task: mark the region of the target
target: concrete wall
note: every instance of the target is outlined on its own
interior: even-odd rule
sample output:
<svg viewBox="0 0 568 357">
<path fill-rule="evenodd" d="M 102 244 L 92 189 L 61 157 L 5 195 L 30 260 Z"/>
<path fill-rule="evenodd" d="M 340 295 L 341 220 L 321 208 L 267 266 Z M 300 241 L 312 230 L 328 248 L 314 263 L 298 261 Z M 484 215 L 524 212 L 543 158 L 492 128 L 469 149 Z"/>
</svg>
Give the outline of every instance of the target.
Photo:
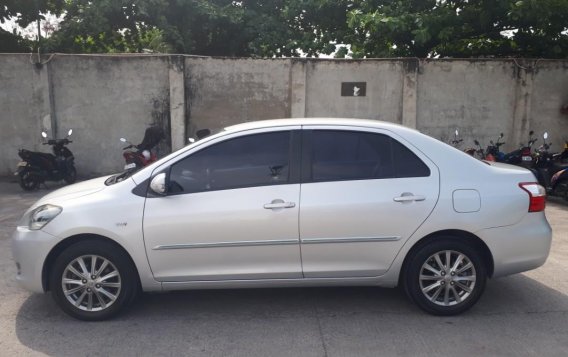
<svg viewBox="0 0 568 357">
<path fill-rule="evenodd" d="M 47 146 L 41 146 L 41 129 L 61 138 L 70 127 L 74 130 L 70 149 L 74 152 L 79 175 L 86 177 L 119 171 L 123 165 L 121 136 L 139 144 L 147 126 L 152 123 L 161 125 L 169 135 L 160 148 L 161 155 L 186 144 L 188 136 L 203 128 L 215 130 L 240 122 L 273 118 L 322 116 L 371 118 L 393 122 L 416 128 L 430 135 L 447 140 L 457 127 L 465 141 L 463 146 L 471 146 L 474 138 L 486 143 L 501 132 L 505 133 L 506 149 L 512 149 L 525 140 L 529 130 L 535 130 L 540 135 L 547 129 L 557 151 L 568 134 L 568 116 L 560 113 L 560 107 L 568 103 L 568 61 L 478 60 L 419 60 L 413 59 L 369 60 L 259 59 L 234 59 L 179 56 L 118 56 L 58 55 L 42 58 L 45 64 L 38 66 L 31 63 L 29 55 L 5 55 L 0 55 L 0 147 L 0 175 L 11 174 L 18 160 L 17 149 L 21 147 L 47 151 Z M 366 95 L 357 97 L 341 95 L 341 82 L 366 82 Z"/>
<path fill-rule="evenodd" d="M 116 171 L 123 162 L 120 149 L 125 146 L 119 139 L 123 136 L 136 143 L 140 142 L 147 126 L 162 118 L 162 112 L 166 123 L 158 123 L 168 129 L 169 94 L 168 57 L 77 57 L 61 56 L 49 63 L 55 100 L 54 104 L 57 124 L 54 131 L 54 137 L 64 137 L 69 129 L 73 129 L 71 149 L 75 156 L 77 171 L 82 175 L 91 176 Z"/>
<path fill-rule="evenodd" d="M 18 160 L 17 149 L 22 148 L 33 150 L 45 149 L 41 144 L 42 138 L 40 134 L 42 130 L 48 130 L 51 126 L 50 121 L 48 88 L 46 88 L 46 72 L 35 69 L 25 57 L 19 56 L 5 56 L 0 58 L 0 170 L 0 174 L 9 174 L 15 169 L 15 165 Z"/>
<path fill-rule="evenodd" d="M 310 117 L 318 116 L 329 117 L 364 118 L 380 120 L 402 124 L 402 108 L 401 104 L 403 87 L 403 63 L 399 61 L 389 61 L 377 60 L 344 62 L 332 61 L 317 61 L 311 60 L 307 62 L 306 75 L 306 107 L 305 116 Z M 351 97 L 339 95 L 340 86 L 342 82 L 366 82 L 366 96 Z"/>
<path fill-rule="evenodd" d="M 478 138 L 482 143 L 487 144 L 491 136 L 496 137 L 502 132 L 506 134 L 505 142 L 510 141 L 514 126 L 514 110 L 516 94 L 516 83 L 515 66 L 512 62 L 492 61 L 442 61 L 426 62 L 420 69 L 418 85 L 417 120 L 417 129 L 429 135 L 447 141 L 452 136 L 457 127 L 464 140 L 471 138 Z"/>
<path fill-rule="evenodd" d="M 198 58 L 186 58 L 185 63 L 185 75 L 188 121 L 188 136 L 192 136 L 196 130 L 207 128 L 216 131 L 228 126 L 248 121 L 290 117 L 290 61 L 281 59 L 268 60 Z"/>
</svg>

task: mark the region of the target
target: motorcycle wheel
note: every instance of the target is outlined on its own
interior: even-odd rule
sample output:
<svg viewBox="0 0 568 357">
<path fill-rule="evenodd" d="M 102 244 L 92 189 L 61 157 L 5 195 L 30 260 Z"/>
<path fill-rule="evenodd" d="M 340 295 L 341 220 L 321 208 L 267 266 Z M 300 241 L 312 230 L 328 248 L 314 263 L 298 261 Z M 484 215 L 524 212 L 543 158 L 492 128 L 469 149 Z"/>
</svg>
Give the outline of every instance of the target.
<svg viewBox="0 0 568 357">
<path fill-rule="evenodd" d="M 19 183 L 23 190 L 28 191 L 32 191 L 38 188 L 40 183 L 38 179 L 28 171 L 25 171 L 19 174 Z"/>
<path fill-rule="evenodd" d="M 72 167 L 69 168 L 67 174 L 64 178 L 64 181 L 68 184 L 73 184 L 76 180 L 76 170 L 73 165 Z"/>
</svg>

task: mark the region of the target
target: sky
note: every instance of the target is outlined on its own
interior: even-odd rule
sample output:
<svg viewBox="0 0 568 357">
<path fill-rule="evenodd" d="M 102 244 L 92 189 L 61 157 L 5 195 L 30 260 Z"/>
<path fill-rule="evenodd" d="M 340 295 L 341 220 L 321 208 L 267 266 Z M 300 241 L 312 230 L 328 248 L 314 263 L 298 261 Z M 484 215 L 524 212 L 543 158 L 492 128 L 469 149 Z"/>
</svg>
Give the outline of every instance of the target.
<svg viewBox="0 0 568 357">
<path fill-rule="evenodd" d="M 4 22 L 5 23 L 0 23 L 0 27 L 5 30 L 11 32 L 15 29 L 19 32 L 25 37 L 31 39 L 37 39 L 37 26 L 36 22 L 32 23 L 25 28 L 21 28 L 20 26 L 16 24 L 15 19 L 11 19 Z M 45 16 L 48 23 L 56 27 L 63 18 L 63 16 L 58 17 L 48 12 Z M 42 37 L 49 37 L 50 31 L 46 32 L 44 26 L 45 22 L 43 20 L 40 26 L 42 27 L 41 33 Z"/>
</svg>

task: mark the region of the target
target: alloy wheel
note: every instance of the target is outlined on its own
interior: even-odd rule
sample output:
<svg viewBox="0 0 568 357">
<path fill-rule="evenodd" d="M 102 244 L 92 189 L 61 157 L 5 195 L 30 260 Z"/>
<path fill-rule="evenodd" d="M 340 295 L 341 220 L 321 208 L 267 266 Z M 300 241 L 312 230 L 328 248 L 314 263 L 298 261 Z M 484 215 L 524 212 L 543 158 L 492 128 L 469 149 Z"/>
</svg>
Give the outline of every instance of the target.
<svg viewBox="0 0 568 357">
<path fill-rule="evenodd" d="M 101 311 L 106 309 L 116 302 L 122 287 L 121 277 L 120 273 L 114 264 L 109 260 L 103 257 L 96 255 L 83 255 L 71 261 L 64 270 L 61 279 L 61 283 L 64 295 L 69 302 L 80 310 L 87 311 Z"/>
<path fill-rule="evenodd" d="M 470 258 L 461 252 L 450 250 L 444 250 L 431 255 L 422 265 L 420 269 L 419 282 L 419 287 L 426 298 L 433 303 L 440 306 L 451 306 L 459 304 L 463 302 L 471 296 L 476 284 L 476 270 Z"/>
</svg>

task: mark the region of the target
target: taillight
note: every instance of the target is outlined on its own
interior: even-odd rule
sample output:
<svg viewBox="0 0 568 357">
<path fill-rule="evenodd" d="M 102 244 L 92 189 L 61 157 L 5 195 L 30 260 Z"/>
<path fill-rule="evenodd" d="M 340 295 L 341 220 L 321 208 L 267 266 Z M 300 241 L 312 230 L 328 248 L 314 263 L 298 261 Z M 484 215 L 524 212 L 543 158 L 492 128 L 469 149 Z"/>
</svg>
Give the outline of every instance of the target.
<svg viewBox="0 0 568 357">
<path fill-rule="evenodd" d="M 531 154 L 531 149 L 529 148 L 523 148 L 522 153 L 522 155 L 526 155 L 530 156 Z"/>
<path fill-rule="evenodd" d="M 542 186 L 535 182 L 529 182 L 525 183 L 519 183 L 519 187 L 529 194 L 529 205 L 528 212 L 539 212 L 544 210 L 545 208 L 546 194 L 546 190 Z"/>
</svg>

